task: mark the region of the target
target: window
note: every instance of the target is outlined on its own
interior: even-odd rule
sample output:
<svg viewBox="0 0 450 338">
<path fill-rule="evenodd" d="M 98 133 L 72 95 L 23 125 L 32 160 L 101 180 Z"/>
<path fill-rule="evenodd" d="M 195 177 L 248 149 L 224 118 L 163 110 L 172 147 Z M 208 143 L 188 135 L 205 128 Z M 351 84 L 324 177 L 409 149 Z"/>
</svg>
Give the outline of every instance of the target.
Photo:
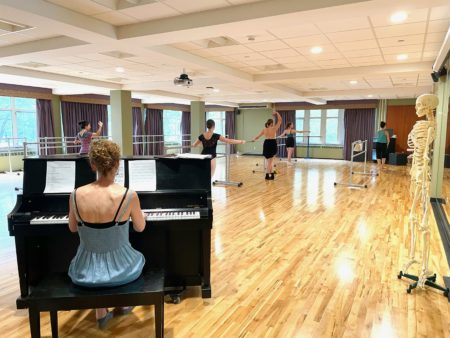
<svg viewBox="0 0 450 338">
<path fill-rule="evenodd" d="M 343 121 L 344 111 L 337 109 L 313 109 L 309 110 L 296 110 L 296 130 L 310 130 L 310 144 L 318 144 L 339 145 L 343 145 L 344 132 Z M 297 137 L 297 144 L 307 143 L 307 138 L 305 137 Z"/>
<path fill-rule="evenodd" d="M 36 99 L 20 98 L 0 96 L 0 147 L 8 147 L 8 142 L 7 138 L 12 138 L 10 141 L 10 145 L 14 147 L 22 147 L 24 140 L 31 141 L 36 141 L 37 139 Z"/>
<path fill-rule="evenodd" d="M 181 145 L 182 143 L 181 127 L 182 111 L 167 110 L 163 110 L 163 123 L 164 141 L 165 145 Z"/>
</svg>

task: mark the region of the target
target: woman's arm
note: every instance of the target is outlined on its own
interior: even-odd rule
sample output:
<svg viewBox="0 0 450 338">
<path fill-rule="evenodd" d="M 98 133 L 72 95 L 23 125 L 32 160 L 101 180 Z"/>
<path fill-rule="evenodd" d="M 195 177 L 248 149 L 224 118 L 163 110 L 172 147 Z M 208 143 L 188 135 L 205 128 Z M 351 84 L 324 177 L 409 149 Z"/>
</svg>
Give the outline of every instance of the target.
<svg viewBox="0 0 450 338">
<path fill-rule="evenodd" d="M 103 124 L 102 121 L 99 121 L 98 123 L 98 127 L 97 131 L 93 133 L 94 134 L 92 135 L 97 137 L 101 135 L 102 131 Z"/>
<path fill-rule="evenodd" d="M 135 231 L 140 232 L 142 232 L 145 228 L 146 223 L 144 215 L 141 208 L 139 199 L 136 192 L 133 191 L 132 194 L 130 206 L 131 206 L 131 211 L 130 215 L 133 223 L 133 227 Z"/>
<path fill-rule="evenodd" d="M 310 133 L 310 131 L 304 130 L 292 130 L 296 133 Z"/>
<path fill-rule="evenodd" d="M 262 130 L 261 131 L 256 137 L 251 140 L 254 141 L 255 141 L 259 139 L 264 133 L 264 129 Z"/>
<path fill-rule="evenodd" d="M 73 192 L 70 196 L 69 201 L 69 230 L 72 232 L 77 232 L 77 223 L 78 223 L 75 215 L 75 211 L 74 211 L 72 206 L 73 202 Z"/>
<path fill-rule="evenodd" d="M 284 130 L 284 132 L 277 137 L 280 138 L 281 138 L 286 135 L 287 131 L 288 130 Z"/>
<path fill-rule="evenodd" d="M 387 140 L 387 146 L 388 144 L 389 146 L 390 140 L 389 132 L 385 131 L 385 133 Z"/>
<path fill-rule="evenodd" d="M 282 119 L 280 114 L 278 112 L 274 112 L 276 113 L 272 114 L 277 116 L 277 122 L 275 126 L 274 125 L 275 130 L 278 130 L 280 127 L 282 123 Z"/>
<path fill-rule="evenodd" d="M 192 145 L 192 147 L 196 147 L 200 145 L 201 143 L 201 142 L 198 138 Z"/>
<path fill-rule="evenodd" d="M 219 138 L 219 140 L 225 143 L 232 144 L 245 144 L 245 140 L 240 140 L 227 138 L 221 135 Z"/>
</svg>

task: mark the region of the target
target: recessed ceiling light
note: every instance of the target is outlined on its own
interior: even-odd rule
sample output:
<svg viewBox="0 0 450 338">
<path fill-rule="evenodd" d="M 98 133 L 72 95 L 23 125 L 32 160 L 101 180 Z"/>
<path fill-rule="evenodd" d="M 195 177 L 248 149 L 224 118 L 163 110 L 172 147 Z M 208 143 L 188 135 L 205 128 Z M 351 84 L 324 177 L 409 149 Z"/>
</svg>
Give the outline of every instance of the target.
<svg viewBox="0 0 450 338">
<path fill-rule="evenodd" d="M 408 59 L 408 54 L 400 54 L 398 55 L 397 55 L 396 59 L 399 61 L 403 61 Z"/>
<path fill-rule="evenodd" d="M 358 84 L 358 81 L 356 80 L 352 80 L 349 82 L 351 85 L 355 85 Z"/>
<path fill-rule="evenodd" d="M 122 67 L 117 67 L 116 66 L 115 71 L 119 73 L 124 73 L 125 71 L 126 70 Z"/>
<path fill-rule="evenodd" d="M 390 18 L 390 21 L 393 23 L 401 23 L 405 21 L 407 19 L 408 15 L 405 11 L 400 11 L 393 13 Z"/>
<path fill-rule="evenodd" d="M 370 94 L 366 96 L 369 98 L 371 98 L 375 95 Z"/>
<path fill-rule="evenodd" d="M 214 87 L 213 92 L 217 92 L 215 93 L 220 92 L 220 89 L 216 88 L 215 88 Z"/>
<path fill-rule="evenodd" d="M 316 54 L 320 54 L 323 50 L 323 48 L 319 46 L 314 46 L 316 47 L 312 47 L 310 50 L 311 53 Z"/>
</svg>

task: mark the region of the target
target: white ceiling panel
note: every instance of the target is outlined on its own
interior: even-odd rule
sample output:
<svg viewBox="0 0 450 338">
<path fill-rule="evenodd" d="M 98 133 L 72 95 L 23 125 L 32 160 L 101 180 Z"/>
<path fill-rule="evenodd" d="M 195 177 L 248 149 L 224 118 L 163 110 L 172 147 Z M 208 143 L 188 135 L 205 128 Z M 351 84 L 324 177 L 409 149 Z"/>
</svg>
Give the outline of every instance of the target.
<svg viewBox="0 0 450 338">
<path fill-rule="evenodd" d="M 425 36 L 425 34 L 420 34 L 416 35 L 412 35 L 384 38 L 378 39 L 378 40 L 380 47 L 399 47 L 409 45 L 419 44 L 423 44 Z"/>
<path fill-rule="evenodd" d="M 265 51 L 260 53 L 264 55 L 267 57 L 271 58 L 288 57 L 292 57 L 299 56 L 299 53 L 295 50 L 291 48 L 287 49 L 283 49 L 272 51 Z"/>
<path fill-rule="evenodd" d="M 314 46 L 317 46 L 330 43 L 329 39 L 324 35 L 323 34 L 319 34 L 317 35 L 313 35 L 302 37 L 298 37 L 294 38 L 284 39 L 284 42 L 288 44 L 289 46 L 294 47 L 300 47 L 309 46 L 310 48 Z"/>
<path fill-rule="evenodd" d="M 231 46 L 226 46 L 213 48 L 209 49 L 214 53 L 217 53 L 217 55 L 230 55 L 239 54 L 250 53 L 254 51 L 245 46 L 241 45 L 233 45 Z"/>
<path fill-rule="evenodd" d="M 411 35 L 424 34 L 426 27 L 426 22 L 421 22 L 417 23 L 405 24 L 400 24 L 391 26 L 381 27 L 375 27 L 375 31 L 378 38 L 386 38 L 400 36 Z"/>
<path fill-rule="evenodd" d="M 430 21 L 428 27 L 428 33 L 445 32 L 447 32 L 450 26 L 450 19 L 446 19 L 444 20 L 440 20 Z"/>
<path fill-rule="evenodd" d="M 401 61 L 397 60 L 397 54 L 388 54 L 384 55 L 384 60 L 385 58 L 386 63 L 391 63 L 389 64 L 396 63 L 407 63 L 420 61 L 422 54 L 423 53 L 407 53 L 408 55 L 408 59 L 403 61 Z"/>
<path fill-rule="evenodd" d="M 179 0 L 164 0 L 164 4 L 165 4 L 183 13 L 189 13 L 203 11 L 216 8 L 226 7 L 231 5 L 227 1 L 223 0 L 197 0 L 193 1 Z"/>
<path fill-rule="evenodd" d="M 312 24 L 307 24 L 309 25 L 304 25 L 284 27 L 274 28 L 270 29 L 269 32 L 279 38 L 288 38 L 304 36 L 319 34 L 321 34 L 321 32 L 316 26 Z"/>
<path fill-rule="evenodd" d="M 354 57 L 360 57 L 377 56 L 381 56 L 381 53 L 379 48 L 371 48 L 367 49 L 357 50 L 341 51 L 341 54 L 345 57 L 349 58 Z"/>
<path fill-rule="evenodd" d="M 235 54 L 230 56 L 233 60 L 243 62 L 248 62 L 256 60 L 268 60 L 266 57 L 258 53 L 252 52 L 254 53 Z"/>
<path fill-rule="evenodd" d="M 367 56 L 363 57 L 354 57 L 348 58 L 348 61 L 352 63 L 363 63 L 361 62 L 368 63 L 372 62 L 377 63 L 385 61 L 383 60 L 382 56 Z"/>
<path fill-rule="evenodd" d="M 335 44 L 337 48 L 341 51 L 361 50 L 370 49 L 374 49 L 378 47 L 376 40 L 372 39 L 373 40 L 362 40 L 353 42 L 337 43 Z"/>
<path fill-rule="evenodd" d="M 277 56 L 273 56 L 272 59 L 273 59 L 280 63 L 284 64 L 288 64 L 297 63 L 295 64 L 302 63 L 310 63 L 307 58 L 301 55 L 297 55 L 295 56 L 287 57 Z"/>
<path fill-rule="evenodd" d="M 251 44 L 258 43 L 266 41 L 277 40 L 277 38 L 273 35 L 266 31 L 253 31 L 243 35 L 230 34 L 227 36 L 242 44 Z M 250 36 L 250 40 L 249 39 Z"/>
<path fill-rule="evenodd" d="M 141 21 L 151 20 L 179 15 L 181 14 L 181 12 L 161 2 L 157 2 L 155 3 L 147 4 L 145 5 L 128 7 L 128 8 L 120 10 L 120 12 L 127 15 L 135 18 Z"/>
<path fill-rule="evenodd" d="M 410 23 L 423 22 L 427 21 L 428 12 L 428 8 L 420 8 L 422 9 L 418 9 L 407 11 L 406 11 L 408 16 L 406 20 L 404 22 L 405 24 Z M 371 15 L 370 18 L 373 25 L 375 27 L 385 26 L 396 25 L 390 21 L 390 15 L 386 15 L 382 14 L 384 15 Z"/>
<path fill-rule="evenodd" d="M 431 20 L 450 19 L 450 5 L 446 6 L 435 7 L 431 8 L 430 19 Z"/>
<path fill-rule="evenodd" d="M 425 41 L 427 44 L 436 43 L 440 45 L 442 45 L 444 41 L 446 33 L 444 32 L 441 32 L 437 33 L 429 33 L 426 35 L 426 39 Z"/>
<path fill-rule="evenodd" d="M 342 20 L 322 22 L 316 23 L 317 27 L 324 33 L 345 31 L 363 29 L 369 29 L 370 25 L 367 18 L 359 18 L 355 17 L 348 20 Z"/>
<path fill-rule="evenodd" d="M 275 65 L 281 63 L 275 60 L 272 60 L 268 58 L 263 58 L 265 59 L 248 60 L 244 60 L 242 61 L 251 66 L 262 66 Z"/>
<path fill-rule="evenodd" d="M 423 48 L 422 44 L 418 45 L 410 45 L 394 47 L 385 47 L 381 48 L 384 55 L 385 54 L 407 54 L 417 52 L 421 52 Z"/>
<path fill-rule="evenodd" d="M 94 17 L 98 19 L 117 26 L 129 24 L 134 23 L 138 21 L 137 19 L 117 11 L 108 11 L 110 12 L 106 12 L 94 15 Z"/>
<path fill-rule="evenodd" d="M 268 51 L 284 49 L 288 48 L 290 47 L 280 40 L 274 40 L 272 41 L 268 41 L 256 43 L 247 44 L 246 46 L 256 51 Z"/>
<path fill-rule="evenodd" d="M 359 30 L 354 30 L 339 32 L 335 32 L 327 33 L 328 38 L 335 43 L 346 42 L 351 42 L 355 41 L 362 40 L 374 39 L 375 37 L 371 29 L 357 29 Z"/>
<path fill-rule="evenodd" d="M 79 0 L 75 1 L 71 0 L 46 0 L 46 1 L 57 5 L 62 7 L 67 8 L 76 12 L 88 15 L 93 15 L 108 11 L 112 10 L 111 9 L 98 3 L 91 0 Z"/>
</svg>

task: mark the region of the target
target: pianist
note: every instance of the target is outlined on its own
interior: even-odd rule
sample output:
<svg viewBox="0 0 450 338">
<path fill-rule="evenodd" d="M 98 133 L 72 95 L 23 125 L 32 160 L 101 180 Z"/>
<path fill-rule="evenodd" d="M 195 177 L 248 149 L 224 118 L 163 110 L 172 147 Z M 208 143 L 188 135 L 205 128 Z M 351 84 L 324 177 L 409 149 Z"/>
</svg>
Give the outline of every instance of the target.
<svg viewBox="0 0 450 338">
<path fill-rule="evenodd" d="M 145 221 L 137 194 L 115 183 L 114 179 L 119 166 L 120 154 L 120 149 L 118 145 L 108 140 L 98 140 L 91 145 L 89 156 L 92 168 L 98 172 L 97 181 L 74 190 L 70 198 L 69 227 L 72 232 L 78 232 L 80 239 L 80 244 L 76 254 L 69 267 L 69 275 L 74 284 L 84 287 L 112 287 L 122 285 L 133 281 L 140 276 L 145 262 L 144 256 L 132 248 L 129 241 L 129 220 L 131 216 L 134 229 L 139 232 L 143 231 L 145 227 Z M 108 309 L 96 309 L 97 325 L 100 329 L 104 328 L 113 315 Z M 130 312 L 132 308 L 120 308 L 115 311 L 123 314 Z"/>
</svg>

